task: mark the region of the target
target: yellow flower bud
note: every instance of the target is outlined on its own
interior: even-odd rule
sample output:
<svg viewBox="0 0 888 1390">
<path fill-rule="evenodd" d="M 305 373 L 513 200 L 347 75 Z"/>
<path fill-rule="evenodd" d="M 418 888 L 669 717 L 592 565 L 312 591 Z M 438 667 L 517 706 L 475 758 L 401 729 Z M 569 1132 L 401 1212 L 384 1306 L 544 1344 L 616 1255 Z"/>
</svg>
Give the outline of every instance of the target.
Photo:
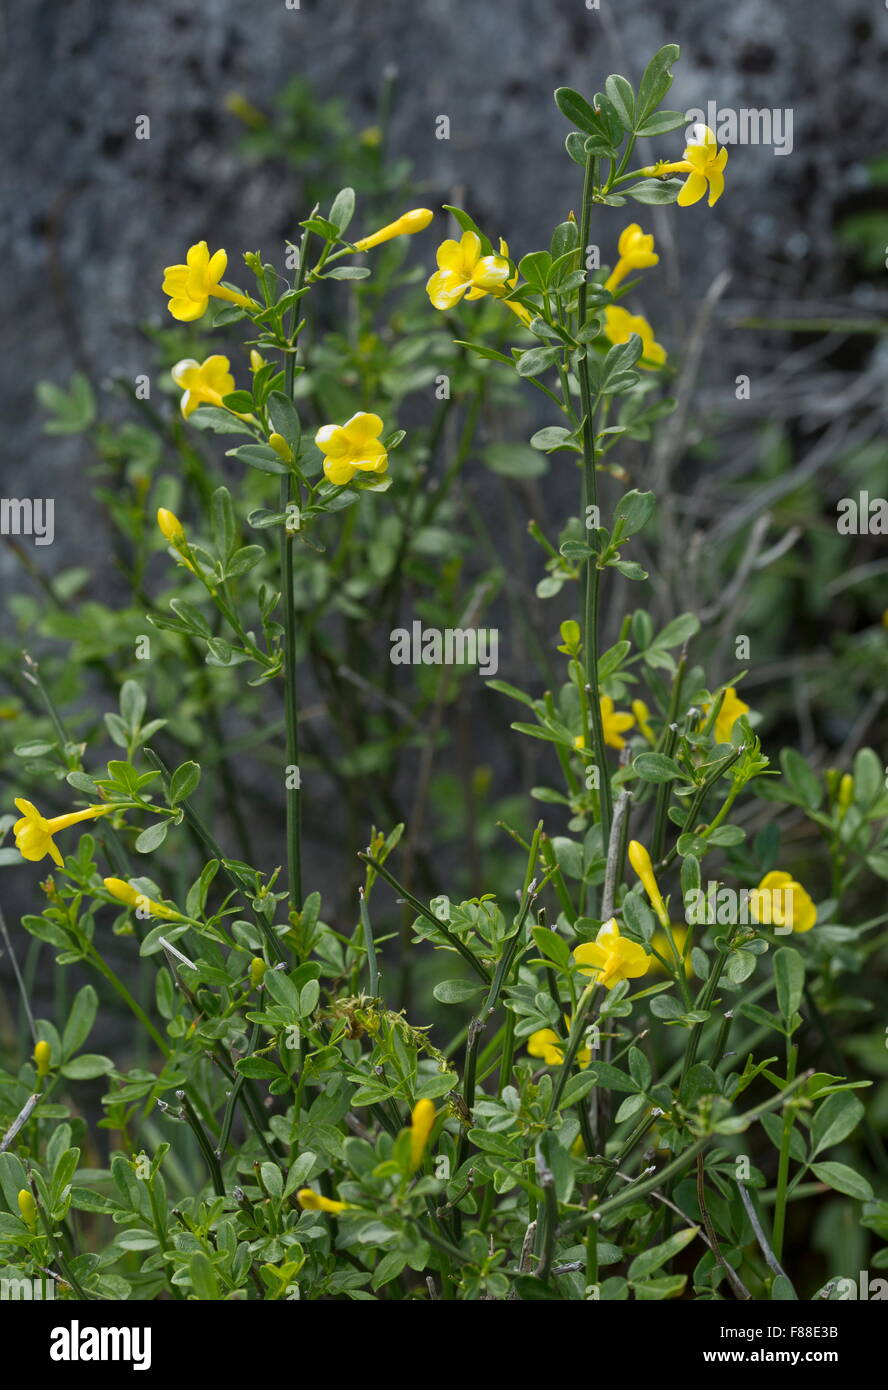
<svg viewBox="0 0 888 1390">
<path fill-rule="evenodd" d="M 37 1206 L 32 1193 L 27 1189 L 21 1189 L 18 1194 L 18 1205 L 22 1219 L 31 1230 L 36 1229 L 37 1219 Z"/>
<path fill-rule="evenodd" d="M 640 842 L 634 840 L 629 842 L 628 855 L 630 863 L 641 882 L 656 914 L 662 925 L 668 929 L 669 925 L 669 916 L 657 883 L 649 853 Z"/>
<path fill-rule="evenodd" d="M 425 229 L 433 219 L 434 213 L 428 209 L 414 209 L 404 214 L 394 222 L 383 227 L 369 236 L 354 243 L 356 251 L 364 251 L 402 235 L 412 235 Z"/>
<path fill-rule="evenodd" d="M 852 801 L 854 785 L 853 776 L 847 773 L 842 776 L 839 784 L 837 800 L 839 812 L 842 817 L 846 814 Z"/>
<path fill-rule="evenodd" d="M 37 1042 L 34 1049 L 33 1058 L 36 1068 L 38 1078 L 42 1078 L 46 1076 L 50 1068 L 51 1056 L 51 1045 L 46 1041 L 41 1040 Z"/>
<path fill-rule="evenodd" d="M 250 365 L 251 369 L 254 373 L 259 371 L 266 365 L 266 361 L 262 355 L 255 348 L 250 350 Z"/>
<path fill-rule="evenodd" d="M 165 508 L 159 508 L 156 517 L 158 526 L 163 536 L 172 546 L 177 547 L 186 542 L 185 532 L 181 522 L 173 512 Z"/>
<path fill-rule="evenodd" d="M 269 437 L 268 442 L 270 446 L 281 459 L 286 463 L 293 463 L 293 453 L 288 443 L 284 437 L 278 433 L 272 433 Z"/>
<path fill-rule="evenodd" d="M 308 1188 L 298 1190 L 297 1199 L 301 1208 L 306 1211 L 319 1211 L 336 1214 L 348 1209 L 349 1203 L 330 1199 Z"/>
<path fill-rule="evenodd" d="M 112 877 L 105 877 L 103 881 L 105 888 L 114 898 L 130 907 L 140 909 L 155 917 L 170 920 L 184 920 L 181 914 L 177 911 L 151 899 L 126 881 Z"/>
<path fill-rule="evenodd" d="M 411 1171 L 417 1168 L 422 1161 L 428 1139 L 435 1122 L 435 1108 L 433 1102 L 428 1099 L 420 1099 L 413 1108 L 411 1116 L 411 1146 L 410 1163 Z"/>
<path fill-rule="evenodd" d="M 267 964 L 263 958 L 259 957 L 255 957 L 250 961 L 249 973 L 251 982 L 254 988 L 258 988 L 262 981 L 267 969 Z"/>
</svg>

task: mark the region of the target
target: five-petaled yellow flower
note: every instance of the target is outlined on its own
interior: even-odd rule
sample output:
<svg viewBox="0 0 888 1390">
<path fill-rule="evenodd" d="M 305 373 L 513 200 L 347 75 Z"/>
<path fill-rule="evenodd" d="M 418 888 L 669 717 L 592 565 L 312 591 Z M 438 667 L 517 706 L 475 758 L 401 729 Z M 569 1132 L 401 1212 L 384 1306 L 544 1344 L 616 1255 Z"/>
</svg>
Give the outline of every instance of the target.
<svg viewBox="0 0 888 1390">
<path fill-rule="evenodd" d="M 641 977 L 646 973 L 652 958 L 641 945 L 622 936 L 615 918 L 611 918 L 601 926 L 594 942 L 583 943 L 574 950 L 573 959 L 582 967 L 580 973 L 587 976 L 597 977 L 595 982 L 611 989 L 623 980 Z"/>
<path fill-rule="evenodd" d="M 751 707 L 738 698 L 735 687 L 727 687 L 713 730 L 716 743 L 729 743 L 734 725 L 738 719 L 749 711 Z M 711 706 L 704 706 L 704 723 Z"/>
<path fill-rule="evenodd" d="M 600 700 L 600 709 L 603 727 L 605 745 L 618 749 L 624 748 L 626 740 L 620 735 L 635 725 L 635 719 L 631 714 L 615 711 L 613 698 L 604 695 Z"/>
<path fill-rule="evenodd" d="M 419 1100 L 413 1108 L 411 1115 L 410 1140 L 411 1147 L 410 1158 L 410 1165 L 411 1171 L 417 1168 L 422 1161 L 428 1139 L 435 1122 L 435 1108 L 433 1102 L 426 1098 Z"/>
<path fill-rule="evenodd" d="M 618 305 L 607 305 L 604 311 L 605 322 L 603 331 L 605 336 L 614 345 L 625 343 L 633 333 L 641 338 L 643 345 L 643 355 L 637 365 L 644 369 L 651 370 L 664 364 L 667 358 L 666 350 L 655 340 L 653 328 L 643 316 L 630 314 L 627 310 Z"/>
<path fill-rule="evenodd" d="M 654 251 L 654 238 L 652 234 L 645 234 L 639 224 L 633 223 L 626 227 L 621 234 L 618 242 L 619 260 L 611 273 L 605 282 L 605 288 L 612 292 L 616 289 L 629 273 L 656 265 L 659 261 L 659 257 Z"/>
<path fill-rule="evenodd" d="M 48 853 L 58 867 L 63 867 L 63 858 L 53 838 L 58 832 L 70 826 L 105 814 L 114 809 L 111 805 L 93 806 L 81 811 L 46 819 L 29 800 L 17 798 L 14 804 L 22 814 L 21 819 L 15 822 L 13 829 L 17 848 L 25 859 L 31 861 L 41 861 Z"/>
<path fill-rule="evenodd" d="M 749 897 L 749 910 L 754 920 L 760 924 L 791 928 L 793 932 L 802 933 L 809 931 L 815 925 L 817 916 L 816 906 L 805 888 L 788 873 L 783 871 L 771 871 L 763 877 L 757 889 L 751 890 Z"/>
<path fill-rule="evenodd" d="M 297 1197 L 300 1207 L 305 1211 L 319 1211 L 333 1214 L 337 1214 L 349 1208 L 350 1204 L 342 1201 L 330 1199 L 316 1192 L 309 1187 L 298 1190 Z"/>
<path fill-rule="evenodd" d="M 169 311 L 176 320 L 187 322 L 199 319 L 207 311 L 210 296 L 247 308 L 258 309 L 256 301 L 245 295 L 227 288 L 220 283 L 228 262 L 227 252 L 221 249 L 210 255 L 206 241 L 200 241 L 187 251 L 186 264 L 167 267 L 164 273 L 163 292 L 170 296 Z"/>
<path fill-rule="evenodd" d="M 206 358 L 201 364 L 194 359 L 182 359 L 171 370 L 172 379 L 183 391 L 181 406 L 182 416 L 187 419 L 199 406 L 208 404 L 223 408 L 223 397 L 235 391 L 235 382 L 230 370 L 230 361 L 226 356 L 216 354 Z"/>
<path fill-rule="evenodd" d="M 131 907 L 143 909 L 153 916 L 170 920 L 185 920 L 179 912 L 151 899 L 124 880 L 112 877 L 108 877 L 103 880 L 105 888 L 117 900 Z"/>
<path fill-rule="evenodd" d="M 439 310 L 450 310 L 464 297 L 474 300 L 503 289 L 509 280 L 510 264 L 505 254 L 482 256 L 482 242 L 475 232 L 465 231 L 459 241 L 448 239 L 441 244 L 437 253 L 438 270 L 431 276 L 427 284 L 427 291 L 432 304 Z"/>
<path fill-rule="evenodd" d="M 527 1045 L 528 1055 L 541 1058 L 546 1066 L 562 1065 L 567 1041 L 564 1037 L 560 1036 L 552 1029 L 541 1029 L 530 1035 Z M 583 1047 L 577 1051 L 576 1060 L 581 1067 L 587 1066 L 592 1056 L 591 1048 Z M 572 1025 L 572 1018 L 566 1018 L 568 1034 Z"/>
<path fill-rule="evenodd" d="M 684 207 L 696 204 L 709 191 L 708 203 L 711 208 L 723 193 L 725 184 L 724 170 L 728 157 L 727 148 L 718 148 L 716 137 L 710 128 L 703 126 L 699 128 L 700 138 L 687 146 L 682 161 L 662 162 L 641 171 L 647 175 L 658 176 L 673 173 L 689 173 L 688 177 L 677 198 L 678 205 Z"/>
<path fill-rule="evenodd" d="M 434 214 L 431 210 L 421 208 L 412 210 L 404 214 L 394 222 L 386 225 L 374 233 L 354 243 L 355 250 L 363 252 L 392 239 L 405 235 L 412 235 L 425 229 L 433 221 Z"/>
<path fill-rule="evenodd" d="M 324 455 L 324 471 L 329 481 L 336 485 L 344 485 L 351 481 L 356 471 L 367 471 L 383 475 L 387 468 L 387 451 L 379 437 L 384 427 L 380 417 L 372 413 L 358 412 L 343 425 L 328 424 L 321 427 L 315 435 L 315 443 Z"/>
</svg>

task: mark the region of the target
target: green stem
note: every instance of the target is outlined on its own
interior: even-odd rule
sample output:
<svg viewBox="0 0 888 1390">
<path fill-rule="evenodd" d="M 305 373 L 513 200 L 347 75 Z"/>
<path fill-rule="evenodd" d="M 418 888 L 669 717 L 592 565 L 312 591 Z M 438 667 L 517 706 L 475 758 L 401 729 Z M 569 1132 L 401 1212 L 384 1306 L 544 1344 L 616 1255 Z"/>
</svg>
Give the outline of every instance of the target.
<svg viewBox="0 0 888 1390">
<path fill-rule="evenodd" d="M 784 1112 L 778 1167 L 772 1241 L 772 1247 L 777 1261 L 781 1262 L 784 1235 L 791 1142 L 795 1119 L 795 1108 L 787 1106 Z M 798 1053 L 798 1047 L 787 1039 L 787 1084 L 791 1085 L 795 1077 Z"/>
</svg>

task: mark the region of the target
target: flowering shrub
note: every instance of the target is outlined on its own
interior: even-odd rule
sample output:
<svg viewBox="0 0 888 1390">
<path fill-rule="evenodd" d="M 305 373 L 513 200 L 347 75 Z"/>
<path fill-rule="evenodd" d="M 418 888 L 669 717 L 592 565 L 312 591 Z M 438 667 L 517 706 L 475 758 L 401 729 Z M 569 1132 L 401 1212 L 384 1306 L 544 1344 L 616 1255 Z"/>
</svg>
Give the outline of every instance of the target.
<svg viewBox="0 0 888 1390">
<path fill-rule="evenodd" d="M 866 1231 L 888 1233 L 884 1148 L 864 1109 L 869 1078 L 855 1079 L 828 1025 L 843 986 L 883 944 L 869 933 L 885 919 L 846 924 L 847 894 L 862 873 L 888 878 L 888 794 L 876 752 L 859 748 L 850 769 L 818 774 L 790 747 L 773 767 L 741 669 L 717 684 L 694 659 L 700 616 L 679 612 L 661 627 L 630 597 L 655 546 L 657 497 L 628 479 L 620 445 L 645 440 L 676 403 L 661 392 L 672 362 L 635 300 L 639 277 L 661 259 L 633 207 L 719 201 L 727 156 L 707 129 L 676 158 L 631 168 L 640 137 L 671 144 L 685 116 L 663 108 L 678 51 L 669 45 L 651 59 L 637 89 L 617 74 L 590 100 L 564 87 L 555 93 L 582 188 L 545 247 L 516 258 L 457 207 L 431 267 L 430 209 L 416 208 L 351 242 L 356 196 L 350 187 L 307 215 L 282 267 L 249 252 L 233 285 L 227 252 L 201 240 L 163 274 L 170 316 L 181 324 L 242 332 L 248 371 L 198 338 L 160 340 L 179 401 L 158 428 L 173 441 L 182 476 L 155 478 L 160 447 L 150 432 L 126 439 L 92 417 L 88 382 L 52 397 L 58 420 L 91 430 L 106 463 L 127 459 L 121 492 L 106 497 L 123 540 L 133 603 L 112 613 L 94 604 L 65 635 L 77 660 L 116 687 L 118 704 L 80 740 L 35 661 L 24 672 L 45 713 L 19 751 L 23 781 L 6 861 L 43 863 L 42 899 L 21 926 L 54 953 L 54 969 L 90 975 L 55 1020 L 35 1019 L 32 1055 L 0 1075 L 0 1251 L 9 1277 L 52 1280 L 66 1299 L 788 1299 L 817 1293 L 805 1264 L 784 1257 L 792 1206 L 833 1192 Z M 491 677 L 499 720 L 516 704 L 515 744 L 542 743 L 549 782 L 529 790 L 545 813 L 535 822 L 523 796 L 495 892 L 421 891 L 416 831 L 390 814 L 406 741 L 416 770 L 417 724 L 394 683 L 385 639 L 349 657 L 359 625 L 399 617 L 405 575 L 442 627 L 471 611 L 449 558 L 471 543 L 445 528 L 482 402 L 519 387 L 533 388 L 552 417 L 530 440 L 543 469 L 550 455 L 579 481 L 574 511 L 554 538 L 528 517 L 539 558 L 538 606 L 568 594 L 577 615 L 559 622 L 557 678 L 532 691 Z M 362 313 L 362 280 L 398 277 L 410 238 L 426 248 L 427 288 L 398 311 L 417 338 L 322 332 L 324 297 L 345 281 Z M 302 844 L 317 763 L 344 785 L 362 881 L 345 910 Z M 444 375 L 467 407 L 464 434 L 434 489 L 423 469 L 435 456 L 437 425 L 414 441 L 397 423 L 416 370 L 423 385 Z M 283 787 L 284 823 L 277 841 L 257 847 L 232 768 L 232 751 L 265 750 Z M 795 807 L 822 838 L 832 895 L 817 902 L 770 819 L 749 839 L 745 826 L 760 802 Z M 117 996 L 141 1041 L 129 1065 L 86 1050 L 102 1002 Z M 320 689 L 343 723 L 343 760 L 312 743 L 304 696 Z M 232 490 L 205 463 L 198 444 L 207 434 L 236 441 L 226 452 L 244 476 Z M 448 689 L 417 672 L 417 703 L 439 722 Z M 501 441 L 493 470 L 514 477 L 528 451 Z M 102 1117 L 93 1133 L 79 1086 L 100 1077 Z M 409 985 L 414 964 L 433 971 L 433 997 L 417 1004 Z M 620 635 L 602 650 L 603 601 Z M 153 704 L 137 667 L 149 643 Z M 121 972 L 106 945 L 113 933 L 128 965 Z M 164 751 L 185 745 L 196 753 L 173 766 Z M 355 690 L 380 711 L 354 715 Z M 253 726 L 233 740 L 226 714 Z M 99 764 L 105 734 L 121 755 Z M 161 556 L 159 595 L 145 572 Z M 611 257 L 599 265 L 593 234 Z"/>
</svg>

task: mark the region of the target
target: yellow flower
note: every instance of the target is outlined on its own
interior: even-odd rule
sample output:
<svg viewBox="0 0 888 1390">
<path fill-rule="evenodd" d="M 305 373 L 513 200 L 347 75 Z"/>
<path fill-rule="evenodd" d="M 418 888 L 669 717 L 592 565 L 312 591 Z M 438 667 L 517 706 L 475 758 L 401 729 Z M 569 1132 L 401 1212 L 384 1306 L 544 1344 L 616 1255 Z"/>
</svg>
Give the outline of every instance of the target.
<svg viewBox="0 0 888 1390">
<path fill-rule="evenodd" d="M 171 370 L 172 379 L 183 391 L 181 406 L 182 416 L 187 419 L 199 406 L 207 404 L 223 408 L 223 397 L 235 391 L 235 382 L 230 370 L 230 360 L 222 355 L 212 355 L 200 363 L 193 359 L 182 359 Z"/>
<path fill-rule="evenodd" d="M 423 1098 L 418 1101 L 412 1110 L 411 1119 L 410 1137 L 411 1141 L 410 1164 L 411 1171 L 417 1168 L 422 1161 L 428 1139 L 435 1122 L 435 1107 L 431 1100 Z"/>
<path fill-rule="evenodd" d="M 63 858 L 52 837 L 61 830 L 80 822 L 100 816 L 114 809 L 111 805 L 93 806 L 81 811 L 45 819 L 30 801 L 18 797 L 14 804 L 23 815 L 13 826 L 16 845 L 25 860 L 40 861 L 48 854 L 59 867 L 63 866 Z"/>
<path fill-rule="evenodd" d="M 148 912 L 153 916 L 170 920 L 185 920 L 179 912 L 151 899 L 127 882 L 118 878 L 108 877 L 103 880 L 105 888 L 113 897 L 131 907 L 138 908 Z"/>
<path fill-rule="evenodd" d="M 639 841 L 631 840 L 628 847 L 628 857 L 631 865 L 641 882 L 659 920 L 664 927 L 668 927 L 669 919 L 665 904 L 659 889 L 649 853 Z"/>
<path fill-rule="evenodd" d="M 301 1208 L 306 1211 L 319 1211 L 336 1214 L 348 1209 L 350 1204 L 328 1198 L 308 1188 L 298 1190 L 297 1199 Z"/>
<path fill-rule="evenodd" d="M 256 301 L 240 293 L 227 289 L 220 282 L 228 263 L 227 252 L 221 249 L 211 256 L 206 241 L 200 241 L 188 250 L 185 265 L 176 265 L 165 268 L 162 290 L 171 297 L 167 309 L 176 320 L 187 322 L 199 319 L 207 311 L 210 296 L 247 308 L 260 309 Z"/>
<path fill-rule="evenodd" d="M 657 932 L 653 935 L 651 943 L 652 949 L 656 951 L 670 963 L 674 960 L 672 949 L 669 938 L 664 932 Z M 683 955 L 685 942 L 688 934 L 688 928 L 679 924 L 672 923 L 671 928 L 671 935 L 679 955 Z M 669 973 L 661 960 L 655 954 L 652 961 L 651 969 L 652 973 Z M 693 973 L 693 968 L 689 955 L 685 960 L 685 973 L 689 978 Z"/>
<path fill-rule="evenodd" d="M 729 743 L 731 739 L 731 734 L 737 719 L 748 712 L 750 707 L 738 698 L 735 687 L 728 687 L 713 729 L 716 743 Z M 704 722 L 705 718 L 712 706 L 703 706 Z"/>
<path fill-rule="evenodd" d="M 619 305 L 607 305 L 604 310 L 605 320 L 603 332 L 606 338 L 614 345 L 627 342 L 631 334 L 636 334 L 641 338 L 643 345 L 643 355 L 638 365 L 644 369 L 651 370 L 664 364 L 667 359 L 666 350 L 654 339 L 654 330 L 646 319 L 640 315 L 633 315 Z"/>
<path fill-rule="evenodd" d="M 605 745 L 618 749 L 625 747 L 625 740 L 620 736 L 623 732 L 633 727 L 635 723 L 634 717 L 627 713 L 615 712 L 613 698 L 604 695 L 600 700 L 600 709 L 604 733 Z"/>
<path fill-rule="evenodd" d="M 654 252 L 654 235 L 643 233 L 641 226 L 633 223 L 625 228 L 618 241 L 619 260 L 605 283 L 605 288 L 613 292 L 630 272 L 657 265 L 660 257 Z"/>
<path fill-rule="evenodd" d="M 752 890 L 749 895 L 749 910 L 754 920 L 764 925 L 772 925 L 791 928 L 793 932 L 801 933 L 809 931 L 816 924 L 817 912 L 812 899 L 803 886 L 788 873 L 781 871 L 771 871 L 763 877 L 757 889 Z"/>
<path fill-rule="evenodd" d="M 610 989 L 625 979 L 641 977 L 646 973 L 652 959 L 640 944 L 622 937 L 616 919 L 611 918 L 601 926 L 594 942 L 583 943 L 574 950 L 573 958 L 582 968 L 580 973 L 587 976 L 598 976 L 596 982 Z"/>
<path fill-rule="evenodd" d="M 656 743 L 656 737 L 649 723 L 650 711 L 645 702 L 639 699 L 632 700 L 631 706 L 639 731 L 652 746 Z"/>
<path fill-rule="evenodd" d="M 179 546 L 186 543 L 184 527 L 176 515 L 171 511 L 165 508 L 159 508 L 156 515 L 157 523 L 160 530 L 165 539 L 173 546 Z"/>
<path fill-rule="evenodd" d="M 427 291 L 433 306 L 440 310 L 452 309 L 465 295 L 471 301 L 503 289 L 508 280 L 510 271 L 509 263 L 504 254 L 481 256 L 481 239 L 475 232 L 465 231 L 459 241 L 448 239 L 441 244 L 437 253 L 438 270 L 431 276 L 427 284 Z"/>
<path fill-rule="evenodd" d="M 701 139 L 687 146 L 684 152 L 683 160 L 674 162 L 660 162 L 641 171 L 647 175 L 660 176 L 675 172 L 689 173 L 689 176 L 677 198 L 678 205 L 684 207 L 692 205 L 700 200 L 709 189 L 708 205 L 712 207 L 724 191 L 725 181 L 723 172 L 729 155 L 726 148 L 719 150 L 715 135 L 707 126 L 701 126 L 700 131 Z"/>
<path fill-rule="evenodd" d="M 51 1045 L 46 1041 L 42 1040 L 37 1042 L 34 1049 L 33 1058 L 35 1065 L 38 1078 L 42 1078 L 47 1075 L 50 1067 L 51 1059 Z"/>
<path fill-rule="evenodd" d="M 359 411 L 342 426 L 331 424 L 322 426 L 315 435 L 315 443 L 324 455 L 324 471 L 329 481 L 336 485 L 346 485 L 358 470 L 384 474 L 387 468 L 387 452 L 379 437 L 384 427 L 380 416 Z"/>
<path fill-rule="evenodd" d="M 362 252 L 395 238 L 405 235 L 412 235 L 425 229 L 433 221 L 434 214 L 432 210 L 420 208 L 409 211 L 392 223 L 388 224 L 372 234 L 354 243 L 355 250 Z"/>
<path fill-rule="evenodd" d="M 530 1035 L 527 1045 L 528 1054 L 533 1057 L 540 1057 L 547 1066 L 562 1065 L 567 1041 L 551 1029 L 541 1029 Z M 583 1067 L 587 1066 L 592 1056 L 591 1050 L 585 1047 L 578 1050 L 576 1061 Z M 572 1018 L 566 1018 L 568 1033 L 572 1025 Z"/>
<path fill-rule="evenodd" d="M 22 1219 L 31 1230 L 35 1229 L 37 1222 L 37 1206 L 32 1193 L 26 1188 L 19 1191 L 17 1200 L 19 1209 Z"/>
</svg>

